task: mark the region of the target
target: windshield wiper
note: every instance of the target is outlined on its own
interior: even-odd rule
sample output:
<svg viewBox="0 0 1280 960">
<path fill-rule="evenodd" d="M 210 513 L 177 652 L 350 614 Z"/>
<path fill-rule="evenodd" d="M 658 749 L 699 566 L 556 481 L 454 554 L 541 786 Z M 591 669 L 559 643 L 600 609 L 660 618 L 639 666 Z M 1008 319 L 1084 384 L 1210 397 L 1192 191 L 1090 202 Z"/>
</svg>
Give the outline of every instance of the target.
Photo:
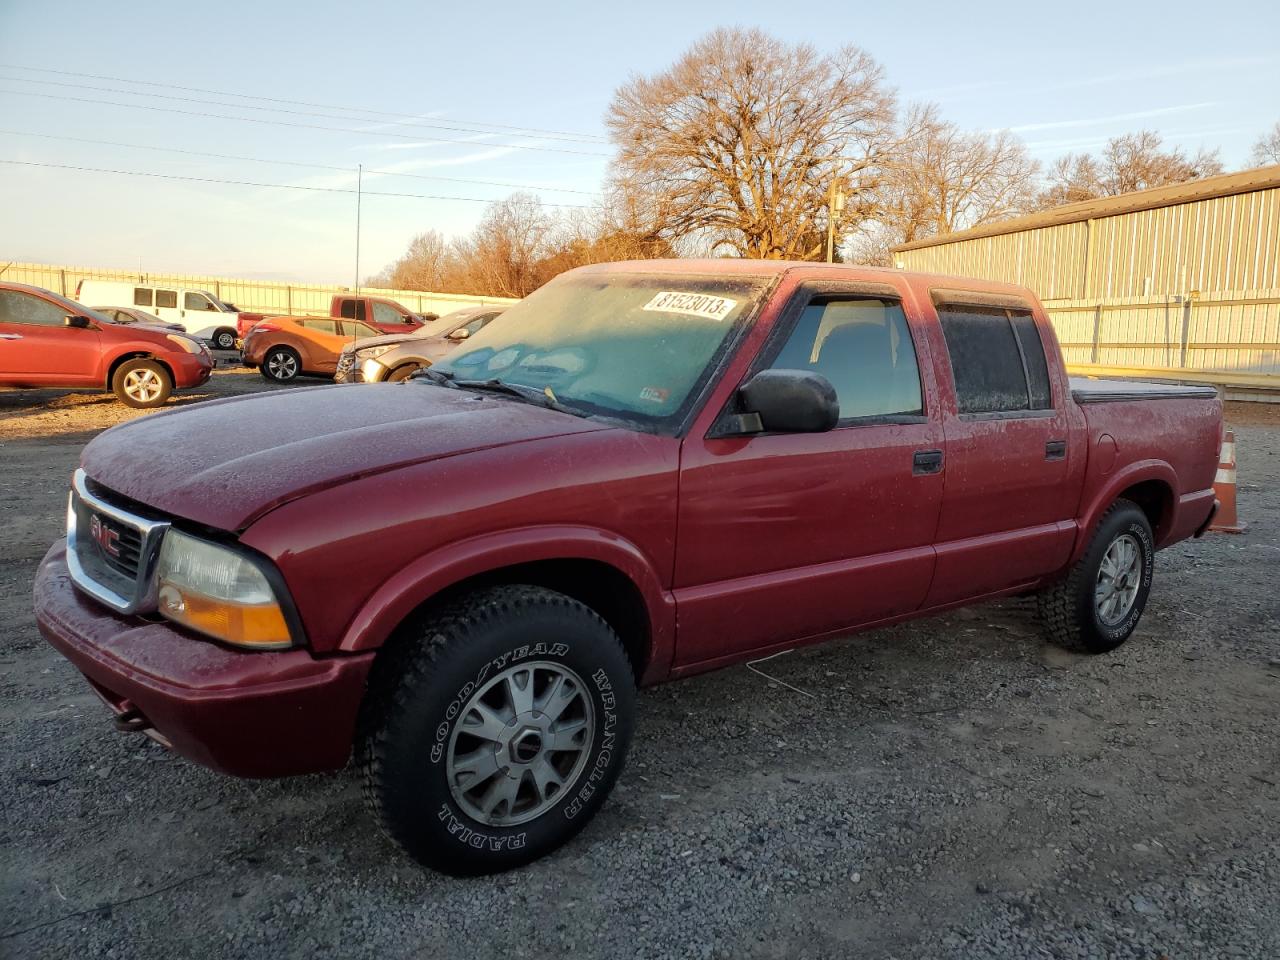
<svg viewBox="0 0 1280 960">
<path fill-rule="evenodd" d="M 454 380 L 450 385 L 467 389 L 486 390 L 510 396 L 560 412 L 580 417 L 587 417 L 585 413 L 567 406 L 559 401 L 547 390 L 539 390 L 538 388 L 506 382 L 496 378 L 484 380 Z"/>
<path fill-rule="evenodd" d="M 454 375 L 436 370 L 429 366 L 420 368 L 412 374 L 409 379 L 424 379 L 436 384 L 455 389 L 458 389 L 458 384 L 455 380 Z"/>
</svg>

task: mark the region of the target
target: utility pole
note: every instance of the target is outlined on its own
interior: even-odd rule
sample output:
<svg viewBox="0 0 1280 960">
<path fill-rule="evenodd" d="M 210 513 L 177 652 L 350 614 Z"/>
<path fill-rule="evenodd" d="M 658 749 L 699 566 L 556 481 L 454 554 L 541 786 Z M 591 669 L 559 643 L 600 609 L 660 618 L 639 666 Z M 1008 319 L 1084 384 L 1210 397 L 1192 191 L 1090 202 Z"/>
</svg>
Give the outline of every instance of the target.
<svg viewBox="0 0 1280 960">
<path fill-rule="evenodd" d="M 358 296 L 360 287 L 360 241 L 362 186 L 362 164 L 359 164 L 357 178 L 357 199 L 356 222 L 355 253 L 355 270 L 354 291 Z"/>
<path fill-rule="evenodd" d="M 846 196 L 838 181 L 833 181 L 829 187 L 828 196 L 828 213 L 826 259 L 827 263 L 832 263 L 834 259 L 835 233 L 836 223 L 845 208 Z"/>
</svg>

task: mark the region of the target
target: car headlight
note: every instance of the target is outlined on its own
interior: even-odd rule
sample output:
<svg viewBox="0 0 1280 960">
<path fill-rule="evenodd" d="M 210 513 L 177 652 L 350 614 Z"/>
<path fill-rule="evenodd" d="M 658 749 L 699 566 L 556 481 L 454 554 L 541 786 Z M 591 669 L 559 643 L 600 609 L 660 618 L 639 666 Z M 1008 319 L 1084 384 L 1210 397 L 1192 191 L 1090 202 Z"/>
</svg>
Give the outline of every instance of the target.
<svg viewBox="0 0 1280 960">
<path fill-rule="evenodd" d="M 395 345 L 391 344 L 358 349 L 356 351 L 357 358 L 362 361 L 375 359 L 394 349 Z"/>
<path fill-rule="evenodd" d="M 260 567 L 246 556 L 227 548 L 170 529 L 165 534 L 157 566 L 158 612 L 174 622 L 230 644 L 261 649 L 285 648 L 292 645 L 292 636 L 278 597 Z"/>
<path fill-rule="evenodd" d="M 167 334 L 167 339 L 177 345 L 185 351 L 194 354 L 198 354 L 205 351 L 204 346 L 198 341 L 192 338 L 176 334 Z"/>
</svg>

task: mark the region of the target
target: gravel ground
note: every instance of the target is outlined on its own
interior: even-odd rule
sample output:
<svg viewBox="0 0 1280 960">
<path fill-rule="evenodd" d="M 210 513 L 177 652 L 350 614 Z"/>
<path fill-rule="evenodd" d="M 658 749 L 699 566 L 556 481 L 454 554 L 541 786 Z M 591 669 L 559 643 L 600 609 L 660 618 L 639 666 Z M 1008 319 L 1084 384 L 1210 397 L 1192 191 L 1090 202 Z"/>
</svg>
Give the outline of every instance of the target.
<svg viewBox="0 0 1280 960">
<path fill-rule="evenodd" d="M 29 608 L 32 569 L 62 528 L 66 484 L 81 446 L 95 431 L 136 414 L 95 394 L 0 393 L 0 817 L 0 957 L 309 957 L 494 956 L 955 958 L 1211 958 L 1280 957 L 1280 409 L 1235 404 L 1227 411 L 1238 437 L 1244 536 L 1216 535 L 1160 553 L 1152 599 L 1136 637 L 1113 655 L 1084 659 L 1043 644 L 1023 600 L 998 603 L 807 649 L 758 665 L 800 693 L 741 667 L 643 692 L 633 753 L 612 801 L 578 839 L 547 860 L 507 875 L 465 882 L 423 872 L 399 856 L 371 825 L 352 773 L 259 783 L 223 778 L 111 729 L 105 710 L 73 669 L 38 638 Z M 259 376 L 228 368 L 186 401 L 266 388 Z"/>
</svg>

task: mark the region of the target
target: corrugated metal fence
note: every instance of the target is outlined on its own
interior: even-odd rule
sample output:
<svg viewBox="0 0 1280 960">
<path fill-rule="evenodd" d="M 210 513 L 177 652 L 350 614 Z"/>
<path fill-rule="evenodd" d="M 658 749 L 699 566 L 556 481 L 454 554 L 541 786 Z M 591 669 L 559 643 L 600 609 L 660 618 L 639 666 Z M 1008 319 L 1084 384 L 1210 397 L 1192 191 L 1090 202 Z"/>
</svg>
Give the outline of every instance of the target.
<svg viewBox="0 0 1280 960">
<path fill-rule="evenodd" d="M 148 273 L 77 266 L 0 262 L 0 280 L 31 284 L 74 298 L 77 282 L 86 279 L 137 282 L 207 290 L 222 300 L 233 303 L 242 310 L 273 315 L 328 315 L 333 294 L 350 293 L 352 288 L 334 285 L 296 284 L 277 281 L 263 281 L 195 275 Z M 514 303 L 513 299 L 415 291 L 362 288 L 360 293 L 394 299 L 415 312 L 433 312 L 440 315 L 469 306 Z M 103 306 L 127 306 L 131 304 L 99 304 Z"/>
</svg>

